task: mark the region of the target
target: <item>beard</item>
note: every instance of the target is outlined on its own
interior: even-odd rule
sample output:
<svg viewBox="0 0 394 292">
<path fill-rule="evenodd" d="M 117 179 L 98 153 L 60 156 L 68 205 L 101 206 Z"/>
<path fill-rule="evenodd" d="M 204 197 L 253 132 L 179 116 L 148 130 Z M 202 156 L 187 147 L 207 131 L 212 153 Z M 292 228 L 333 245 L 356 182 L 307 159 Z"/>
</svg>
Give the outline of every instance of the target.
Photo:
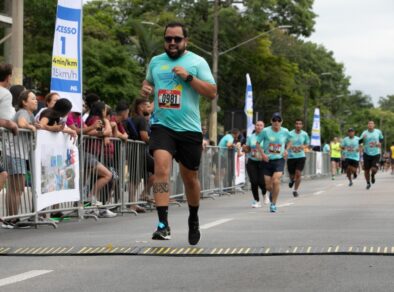
<svg viewBox="0 0 394 292">
<path fill-rule="evenodd" d="M 177 59 L 184 54 L 184 53 L 186 49 L 186 47 L 185 46 L 181 48 L 178 46 L 176 46 L 176 51 L 171 51 L 170 48 L 173 48 L 171 47 L 167 49 L 166 47 L 165 50 L 168 56 L 172 59 Z"/>
</svg>

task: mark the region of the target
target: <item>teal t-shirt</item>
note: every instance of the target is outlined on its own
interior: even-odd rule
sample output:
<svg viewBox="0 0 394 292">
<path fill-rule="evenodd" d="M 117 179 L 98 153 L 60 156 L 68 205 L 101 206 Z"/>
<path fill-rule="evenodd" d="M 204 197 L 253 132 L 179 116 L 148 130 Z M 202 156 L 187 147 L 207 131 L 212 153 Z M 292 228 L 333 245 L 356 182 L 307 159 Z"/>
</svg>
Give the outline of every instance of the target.
<svg viewBox="0 0 394 292">
<path fill-rule="evenodd" d="M 219 142 L 218 147 L 223 148 L 227 148 L 227 144 L 230 143 L 232 144 L 234 142 L 234 138 L 233 135 L 229 134 L 227 134 L 221 138 Z"/>
<path fill-rule="evenodd" d="M 330 148 L 329 144 L 325 144 L 323 148 L 323 153 L 329 153 L 330 152 Z"/>
<path fill-rule="evenodd" d="M 294 129 L 290 133 L 290 140 L 292 143 L 292 145 L 288 152 L 288 159 L 292 159 L 301 158 L 305 157 L 304 147 L 305 145 L 309 145 L 310 141 L 308 134 L 304 131 L 302 129 L 298 135 Z"/>
<path fill-rule="evenodd" d="M 151 61 L 146 76 L 146 80 L 154 85 L 154 110 L 155 119 L 154 124 L 162 125 L 176 131 L 181 132 L 186 131 L 201 132 L 201 127 L 199 103 L 199 94 L 192 88 L 190 84 L 186 82 L 172 71 L 175 66 L 181 66 L 192 75 L 203 81 L 213 84 L 216 84 L 207 62 L 201 57 L 189 51 L 177 59 L 170 59 L 166 53 L 156 56 Z"/>
<path fill-rule="evenodd" d="M 379 129 L 375 129 L 372 131 L 366 130 L 362 133 L 360 138 L 363 139 L 364 153 L 371 156 L 375 156 L 380 154 L 381 152 L 380 147 L 377 146 L 377 145 L 383 137 L 382 133 Z"/>
<path fill-rule="evenodd" d="M 260 161 L 262 160 L 260 152 L 257 150 L 256 145 L 258 141 L 258 136 L 254 133 L 247 137 L 246 145 L 249 146 L 251 151 L 248 153 L 247 154 L 247 158 L 256 161 Z M 264 145 L 260 144 L 261 147 L 264 147 L 262 146 Z"/>
<path fill-rule="evenodd" d="M 263 145 L 264 153 L 268 156 L 269 160 L 282 159 L 284 154 L 285 146 L 290 138 L 290 134 L 288 129 L 282 127 L 278 132 L 274 131 L 271 126 L 264 128 L 262 132 L 258 136 L 258 142 Z"/>
<path fill-rule="evenodd" d="M 360 159 L 359 148 L 359 142 L 360 138 L 356 136 L 355 136 L 351 139 L 350 137 L 346 137 L 342 140 L 341 145 L 344 149 L 342 152 L 345 158 L 347 159 L 351 159 L 357 161 L 361 160 Z"/>
</svg>

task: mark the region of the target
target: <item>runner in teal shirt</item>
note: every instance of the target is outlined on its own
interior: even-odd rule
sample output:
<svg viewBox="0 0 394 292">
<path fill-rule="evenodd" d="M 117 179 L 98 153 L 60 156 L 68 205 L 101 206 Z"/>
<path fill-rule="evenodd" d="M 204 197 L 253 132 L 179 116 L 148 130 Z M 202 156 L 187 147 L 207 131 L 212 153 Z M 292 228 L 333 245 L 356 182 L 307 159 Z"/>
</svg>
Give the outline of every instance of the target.
<svg viewBox="0 0 394 292">
<path fill-rule="evenodd" d="M 289 174 L 289 188 L 293 188 L 294 185 L 293 196 L 295 197 L 299 197 L 298 190 L 301 183 L 301 177 L 305 164 L 306 158 L 304 150 L 304 146 L 309 146 L 310 140 L 308 135 L 303 129 L 303 122 L 300 118 L 295 121 L 295 129 L 290 132 L 290 138 L 291 146 L 289 149 L 288 154 L 287 167 Z"/>
<path fill-rule="evenodd" d="M 246 168 L 251 185 L 251 188 L 254 200 L 252 204 L 252 208 L 258 208 L 262 207 L 259 196 L 259 189 L 260 187 L 263 196 L 263 200 L 264 204 L 269 204 L 269 200 L 266 192 L 263 169 L 262 158 L 260 151 L 256 148 L 257 144 L 258 136 L 264 128 L 264 121 L 257 121 L 255 125 L 255 132 L 248 136 L 246 143 L 243 147 L 244 152 L 247 153 L 247 161 Z"/>
<path fill-rule="evenodd" d="M 373 129 L 372 131 L 368 130 L 365 130 L 361 135 L 362 142 L 364 146 L 364 153 L 365 153 L 370 156 L 374 156 L 382 154 L 381 153 L 381 142 L 383 138 L 382 132 L 378 129 Z"/>
<path fill-rule="evenodd" d="M 371 184 L 374 184 L 376 180 L 375 176 L 378 170 L 378 164 L 380 159 L 381 149 L 381 144 L 383 140 L 383 136 L 381 130 L 375 129 L 375 125 L 374 121 L 368 121 L 368 129 L 363 132 L 360 137 L 360 141 L 363 145 L 364 150 L 363 157 L 364 169 L 364 173 L 367 184 L 366 188 L 370 190 Z"/>
<path fill-rule="evenodd" d="M 353 185 L 352 179 L 357 178 L 357 171 L 359 164 L 360 157 L 359 150 L 360 152 L 360 147 L 359 143 L 360 139 L 359 137 L 355 136 L 355 132 L 353 128 L 348 129 L 348 136 L 343 139 L 341 143 L 342 152 L 345 158 L 344 162 L 345 164 L 346 172 L 349 182 L 349 186 Z"/>
<path fill-rule="evenodd" d="M 285 152 L 285 147 L 291 138 L 288 129 L 281 127 L 279 131 L 274 131 L 271 126 L 266 127 L 258 137 L 258 142 L 263 144 L 264 153 L 267 155 L 270 161 L 273 160 L 283 159 Z"/>
<path fill-rule="evenodd" d="M 258 136 L 258 142 L 263 145 L 263 147 L 257 146 L 258 151 L 262 154 L 263 162 L 263 167 L 266 189 L 270 191 L 271 199 L 270 212 L 275 213 L 277 209 L 276 205 L 280 187 L 280 181 L 284 171 L 285 162 L 285 158 L 287 158 L 287 149 L 285 148 L 291 146 L 289 130 L 281 127 L 282 123 L 282 118 L 280 113 L 274 113 L 271 120 L 271 126 L 265 128 Z"/>
<path fill-rule="evenodd" d="M 171 238 L 171 233 L 168 221 L 168 210 L 170 186 L 169 184 L 171 167 L 173 158 L 179 163 L 180 171 L 185 187 L 185 193 L 189 207 L 188 230 L 188 240 L 190 245 L 196 245 L 200 239 L 198 211 L 200 198 L 200 183 L 198 177 L 198 171 L 201 159 L 203 138 L 201 128 L 199 104 L 200 95 L 212 99 L 217 98 L 217 88 L 211 71 L 206 61 L 201 57 L 187 50 L 188 40 L 188 32 L 184 24 L 177 22 L 172 22 L 167 24 L 164 30 L 164 45 L 165 53 L 152 58 L 145 79 L 142 84 L 141 95 L 148 99 L 150 95 L 154 94 L 154 111 L 155 119 L 151 129 L 149 149 L 153 155 L 155 164 L 155 173 L 153 183 L 153 189 L 159 222 L 156 230 L 151 237 L 155 240 L 167 240 Z"/>
<path fill-rule="evenodd" d="M 216 84 L 207 62 L 201 57 L 192 52 L 188 51 L 177 59 L 172 59 L 165 53 L 152 58 L 146 76 L 146 80 L 154 86 L 154 92 L 157 97 L 154 101 L 154 113 L 155 119 L 154 124 L 162 125 L 176 131 L 188 131 L 201 132 L 201 124 L 199 104 L 199 100 L 200 94 L 193 89 L 188 82 L 184 80 L 173 71 L 174 67 L 178 66 L 182 67 L 189 72 L 189 74 L 201 80 L 212 84 Z"/>
</svg>

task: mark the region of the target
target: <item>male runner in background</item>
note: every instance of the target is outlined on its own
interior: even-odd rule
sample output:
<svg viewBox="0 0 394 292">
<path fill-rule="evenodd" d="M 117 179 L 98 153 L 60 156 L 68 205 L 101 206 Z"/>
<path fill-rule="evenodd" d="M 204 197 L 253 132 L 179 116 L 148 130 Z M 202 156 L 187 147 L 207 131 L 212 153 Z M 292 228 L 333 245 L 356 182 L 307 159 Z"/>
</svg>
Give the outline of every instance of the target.
<svg viewBox="0 0 394 292">
<path fill-rule="evenodd" d="M 295 122 L 295 129 L 290 132 L 290 141 L 292 142 L 292 146 L 289 148 L 288 155 L 287 165 L 290 178 L 289 188 L 292 188 L 294 184 L 293 197 L 299 197 L 298 191 L 301 181 L 301 176 L 305 165 L 306 157 L 304 150 L 304 146 L 308 146 L 310 142 L 309 135 L 303 130 L 303 123 L 301 119 L 297 119 Z"/>
<path fill-rule="evenodd" d="M 381 150 L 381 144 L 383 141 L 383 137 L 382 133 L 379 129 L 375 129 L 375 123 L 371 119 L 368 123 L 368 129 L 363 132 L 360 137 L 360 145 L 362 142 L 364 151 L 363 153 L 364 167 L 364 173 L 367 184 L 366 189 L 370 189 L 371 183 L 374 184 L 376 179 L 375 176 L 378 170 L 378 166 L 380 158 Z"/>
</svg>

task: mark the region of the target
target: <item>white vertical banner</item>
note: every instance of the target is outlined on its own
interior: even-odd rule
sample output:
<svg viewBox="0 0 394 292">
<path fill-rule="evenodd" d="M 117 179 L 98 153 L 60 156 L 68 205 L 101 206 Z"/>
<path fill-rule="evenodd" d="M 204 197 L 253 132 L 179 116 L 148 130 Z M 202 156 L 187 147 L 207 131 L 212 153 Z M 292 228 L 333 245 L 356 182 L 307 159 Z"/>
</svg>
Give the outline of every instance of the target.
<svg viewBox="0 0 394 292">
<path fill-rule="evenodd" d="M 82 0 L 58 0 L 52 59 L 51 82 L 51 92 L 57 92 L 62 98 L 66 98 L 70 100 L 73 106 L 71 111 L 82 112 L 82 25 Z"/>
<path fill-rule="evenodd" d="M 245 159 L 245 155 L 243 155 L 239 156 L 238 153 L 235 153 L 234 160 L 235 161 L 234 165 L 235 181 L 235 185 L 243 184 L 246 182 L 246 178 Z"/>
<path fill-rule="evenodd" d="M 247 117 L 247 128 L 246 126 L 247 132 L 247 136 L 251 135 L 254 129 L 253 120 L 253 94 L 251 80 L 249 74 L 246 74 L 246 80 L 247 82 L 246 87 L 245 102 L 245 106 L 244 110 Z"/>
<path fill-rule="evenodd" d="M 312 130 L 311 141 L 311 145 L 314 146 L 321 146 L 321 140 L 320 121 L 320 112 L 319 108 L 315 108 L 314 115 Z"/>
<path fill-rule="evenodd" d="M 74 144 L 69 135 L 61 132 L 57 133 L 43 130 L 37 130 L 36 149 L 34 152 L 35 164 L 34 175 L 36 191 L 37 206 L 37 210 L 41 210 L 52 205 L 64 202 L 79 201 L 80 197 L 79 184 L 79 172 L 78 147 Z"/>
</svg>

